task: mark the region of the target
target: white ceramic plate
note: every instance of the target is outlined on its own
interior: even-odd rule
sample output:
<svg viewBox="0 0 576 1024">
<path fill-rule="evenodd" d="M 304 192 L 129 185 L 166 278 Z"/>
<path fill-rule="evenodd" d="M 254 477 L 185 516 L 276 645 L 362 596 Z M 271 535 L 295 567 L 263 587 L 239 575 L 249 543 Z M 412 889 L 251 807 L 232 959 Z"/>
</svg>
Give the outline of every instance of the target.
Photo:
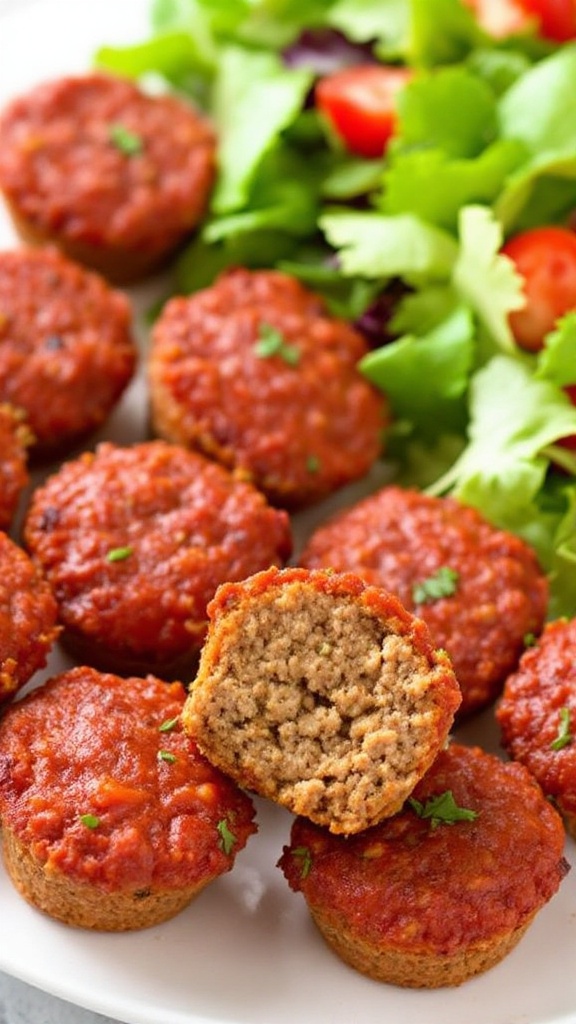
<svg viewBox="0 0 576 1024">
<path fill-rule="evenodd" d="M 208 888 L 190 908 L 170 923 L 137 934 L 94 934 L 64 927 L 32 909 L 17 895 L 0 866 L 0 970 L 77 1004 L 133 1024 L 348 1024 L 513 1024 L 576 1024 L 576 878 L 568 876 L 557 896 L 540 914 L 520 946 L 499 967 L 455 990 L 407 991 L 374 983 L 344 966 L 325 946 L 310 922 L 302 898 L 291 893 L 275 864 L 290 830 L 290 815 L 267 803 L 258 802 L 259 833 L 238 858 L 233 871 Z M 147 0 L 35 0 L 0 0 L 0 102 L 46 77 L 87 68 L 97 45 L 139 39 L 147 34 Z M 101 435 L 130 442 L 144 435 L 147 415 L 141 374 Z M 490 711 L 460 733 L 463 740 L 496 751 L 498 740 Z M 0 247 L 17 245 L 9 224 L 0 209 Z M 139 310 L 163 291 L 161 281 L 156 289 L 131 293 Z M 35 683 L 70 664 L 58 651 Z M 308 531 L 326 512 L 319 507 L 299 527 Z M 568 842 L 567 857 L 576 865 L 575 845 Z"/>
</svg>

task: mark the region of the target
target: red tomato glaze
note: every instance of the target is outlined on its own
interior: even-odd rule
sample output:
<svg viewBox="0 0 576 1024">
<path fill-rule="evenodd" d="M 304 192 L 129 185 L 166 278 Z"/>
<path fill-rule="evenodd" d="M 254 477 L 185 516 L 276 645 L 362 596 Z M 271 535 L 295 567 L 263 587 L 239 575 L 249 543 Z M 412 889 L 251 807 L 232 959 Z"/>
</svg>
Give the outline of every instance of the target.
<svg viewBox="0 0 576 1024">
<path fill-rule="evenodd" d="M 47 868 L 109 891 L 136 889 L 150 885 L 168 889 L 190 885 L 230 869 L 234 856 L 254 831 L 252 802 L 200 755 L 193 741 L 185 736 L 178 721 L 186 693 L 180 683 L 167 684 L 153 677 L 123 679 L 87 668 L 76 668 L 54 678 L 10 709 L 0 724 L 0 814 L 3 821 Z M 227 853 L 218 827 L 224 821 L 234 839 Z"/>
<path fill-rule="evenodd" d="M 466 748 L 453 744 L 442 752 L 412 794 L 421 804 L 450 790 L 458 807 L 476 812 L 476 819 L 432 826 L 430 819 L 419 817 L 408 803 L 400 813 L 357 836 L 337 837 L 301 818 L 295 819 L 289 848 L 285 847 L 280 864 L 292 888 L 303 893 L 309 905 L 331 915 L 335 927 L 340 923 L 368 944 L 391 946 L 399 952 L 449 955 L 490 941 L 524 924 L 554 893 L 567 869 L 563 859 L 564 833 L 561 820 L 523 766 L 505 763 L 477 748 Z"/>
<path fill-rule="evenodd" d="M 496 716 L 502 731 L 503 745 L 511 756 L 525 764 L 537 779 L 546 794 L 556 799 L 561 810 L 570 815 L 576 815 L 576 745 L 571 738 L 576 732 L 576 619 L 568 621 L 562 620 L 548 624 L 537 645 L 526 651 L 516 672 L 508 678 Z M 567 742 L 558 749 L 554 749 L 562 724 L 561 713 L 567 715 Z"/>
</svg>

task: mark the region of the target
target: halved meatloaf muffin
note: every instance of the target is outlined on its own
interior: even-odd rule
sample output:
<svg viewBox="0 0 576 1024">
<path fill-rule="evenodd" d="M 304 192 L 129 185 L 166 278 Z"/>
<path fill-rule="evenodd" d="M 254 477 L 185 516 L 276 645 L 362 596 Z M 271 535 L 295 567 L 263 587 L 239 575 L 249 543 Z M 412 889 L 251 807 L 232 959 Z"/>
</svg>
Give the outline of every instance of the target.
<svg viewBox="0 0 576 1024">
<path fill-rule="evenodd" d="M 236 584 L 223 584 L 209 608 L 211 621 L 198 672 L 190 691 L 183 716 L 184 726 L 210 760 L 243 785 L 336 832 L 355 833 L 396 811 L 443 746 L 461 696 L 447 656 L 434 649 L 426 624 L 407 613 L 397 599 L 380 588 L 368 587 L 358 576 L 297 569 L 269 569 Z"/>
</svg>

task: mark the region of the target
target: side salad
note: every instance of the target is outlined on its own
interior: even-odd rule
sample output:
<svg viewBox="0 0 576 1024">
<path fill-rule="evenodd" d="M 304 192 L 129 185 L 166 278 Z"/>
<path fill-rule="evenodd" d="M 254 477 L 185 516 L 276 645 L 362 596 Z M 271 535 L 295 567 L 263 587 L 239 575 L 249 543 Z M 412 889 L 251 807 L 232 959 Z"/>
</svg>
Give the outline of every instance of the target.
<svg viewBox="0 0 576 1024">
<path fill-rule="evenodd" d="M 576 244 L 576 107 L 576 15 L 571 0 L 547 4 L 540 0 L 154 0 L 149 38 L 131 47 L 102 46 L 94 59 L 102 68 L 185 94 L 215 121 L 219 138 L 217 183 L 205 224 L 176 264 L 176 289 L 186 293 L 208 285 L 227 265 L 273 266 L 288 272 L 323 294 L 332 311 L 353 321 L 370 341 L 371 349 L 360 370 L 389 396 L 394 418 L 386 440 L 386 457 L 394 462 L 399 483 L 453 496 L 478 508 L 493 523 L 521 535 L 534 546 L 551 579 L 551 617 L 576 615 Z"/>
</svg>

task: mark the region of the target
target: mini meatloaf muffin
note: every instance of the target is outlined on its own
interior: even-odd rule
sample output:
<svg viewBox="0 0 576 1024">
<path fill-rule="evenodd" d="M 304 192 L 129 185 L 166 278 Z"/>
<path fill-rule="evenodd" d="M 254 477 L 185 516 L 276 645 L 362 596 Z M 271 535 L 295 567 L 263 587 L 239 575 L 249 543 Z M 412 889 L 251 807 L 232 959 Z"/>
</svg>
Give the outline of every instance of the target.
<svg viewBox="0 0 576 1024">
<path fill-rule="evenodd" d="M 516 667 L 528 634 L 537 635 L 544 625 L 548 596 L 547 581 L 533 552 L 522 540 L 489 524 L 477 511 L 450 498 L 433 497 L 391 485 L 342 512 L 316 530 L 301 553 L 300 564 L 310 568 L 330 567 L 338 571 L 354 571 L 372 585 L 382 585 L 397 595 L 403 604 L 427 623 L 435 643 L 449 653 L 462 693 L 461 717 L 490 704 L 500 692 L 506 676 Z"/>
<path fill-rule="evenodd" d="M 114 671 L 179 676 L 192 665 L 204 638 L 207 622 L 206 606 L 221 582 L 239 579 L 272 564 L 284 562 L 291 552 L 290 526 L 286 513 L 270 508 L 261 494 L 202 456 L 175 445 L 153 440 L 125 448 L 107 442 L 62 465 L 33 496 L 24 525 L 25 542 L 42 568 L 56 596 L 65 640 L 83 662 Z"/>
<path fill-rule="evenodd" d="M 146 927 L 170 918 L 184 908 L 202 888 L 233 866 L 234 858 L 256 829 L 253 823 L 254 810 L 251 800 L 200 755 L 195 745 L 183 732 L 178 721 L 186 692 L 179 682 L 168 684 L 152 676 L 124 679 L 82 666 L 55 677 L 10 708 L 0 724 L 0 815 L 5 863 L 15 886 L 30 903 L 67 924 L 113 932 Z"/>
<path fill-rule="evenodd" d="M 537 643 L 525 651 L 517 671 L 508 678 L 496 714 L 501 730 L 503 746 L 511 757 L 523 763 L 537 779 L 546 795 L 554 801 L 563 815 L 569 832 L 576 839 L 576 619 L 550 622 Z"/>
<path fill-rule="evenodd" d="M 27 454 L 29 446 L 32 442 L 32 437 L 23 412 L 6 403 L 0 403 L 0 530 L 8 530 L 13 520 L 22 493 L 29 480 L 27 465 Z"/>
<path fill-rule="evenodd" d="M 69 449 L 72 444 L 101 425 L 117 403 L 133 374 L 136 360 L 136 348 L 131 329 L 131 309 L 124 295 L 110 288 L 104 279 L 66 259 L 54 249 L 23 250 L 0 252 L 0 401 L 9 402 L 25 410 L 35 441 L 33 452 L 50 455 Z"/>
<path fill-rule="evenodd" d="M 59 631 L 56 625 L 57 607 L 49 587 L 27 554 L 4 533 L 0 532 L 0 705 L 10 699 L 32 676 L 39 669 L 46 665 L 46 660 Z"/>
<path fill-rule="evenodd" d="M 479 749 L 452 745 L 441 753 L 399 814 L 354 838 L 337 837 L 299 817 L 293 824 L 290 842 L 279 862 L 292 889 L 303 894 L 312 917 L 330 947 L 349 965 L 377 980 L 401 986 L 429 988 L 457 985 L 497 964 L 517 944 L 539 910 L 554 895 L 569 867 L 563 858 L 564 837 L 561 819 L 524 767 L 503 762 Z"/>
<path fill-rule="evenodd" d="M 200 450 L 252 481 L 276 504 L 290 508 L 308 504 L 365 474 L 380 453 L 386 402 L 357 371 L 357 362 L 366 352 L 365 340 L 344 321 L 330 316 L 322 300 L 291 277 L 278 271 L 237 269 L 224 273 L 212 286 L 189 297 L 175 297 L 165 307 L 153 331 L 149 365 L 153 427 L 159 436 Z"/>
<path fill-rule="evenodd" d="M 172 96 L 148 96 L 130 81 L 99 73 L 94 73 L 42 83 L 10 103 L 0 118 L 0 183 L 17 228 L 28 242 L 55 242 L 73 258 L 91 266 L 119 284 L 136 280 L 160 265 L 199 222 L 207 205 L 215 174 L 215 141 L 213 131 L 185 101 Z"/>
<path fill-rule="evenodd" d="M 392 594 L 367 586 L 357 576 L 293 569 L 264 571 L 240 583 L 221 586 L 209 608 L 211 622 L 198 673 L 185 708 L 183 724 L 210 760 L 241 784 L 338 833 L 354 833 L 397 811 L 444 744 L 461 696 L 447 657 L 434 649 L 426 625 L 408 614 Z"/>
</svg>

